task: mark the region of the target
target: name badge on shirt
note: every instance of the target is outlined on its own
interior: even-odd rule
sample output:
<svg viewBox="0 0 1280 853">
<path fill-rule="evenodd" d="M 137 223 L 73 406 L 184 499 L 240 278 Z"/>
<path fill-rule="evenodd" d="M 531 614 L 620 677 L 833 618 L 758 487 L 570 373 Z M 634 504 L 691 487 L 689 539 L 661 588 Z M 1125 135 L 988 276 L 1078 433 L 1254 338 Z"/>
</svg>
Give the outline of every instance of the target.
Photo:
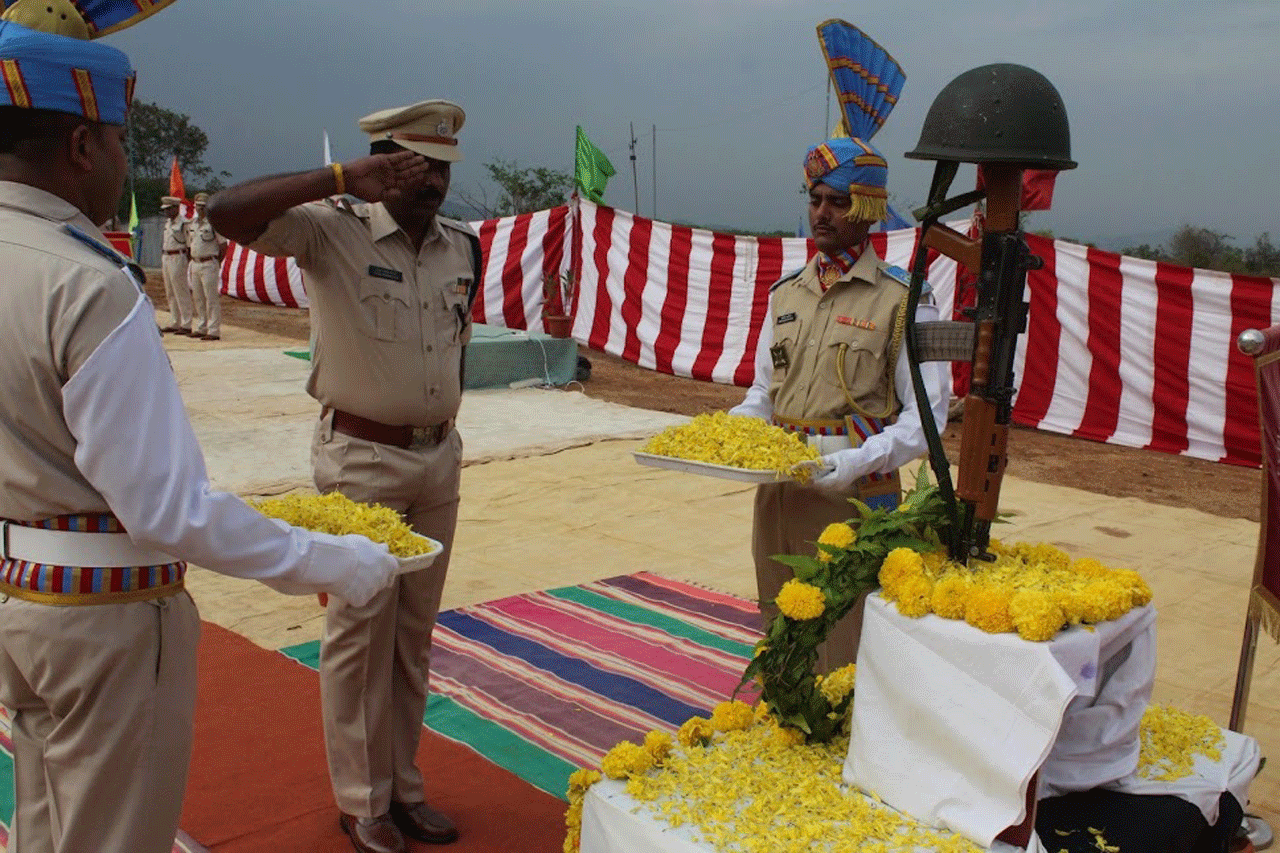
<svg viewBox="0 0 1280 853">
<path fill-rule="evenodd" d="M 403 282 L 403 275 L 400 271 L 388 268 L 381 267 L 371 264 L 368 268 L 368 274 L 374 277 L 387 280 L 399 282 Z"/>
<path fill-rule="evenodd" d="M 796 321 L 797 317 L 796 313 L 792 312 L 778 316 L 776 321 L 776 325 L 780 325 Z"/>
</svg>

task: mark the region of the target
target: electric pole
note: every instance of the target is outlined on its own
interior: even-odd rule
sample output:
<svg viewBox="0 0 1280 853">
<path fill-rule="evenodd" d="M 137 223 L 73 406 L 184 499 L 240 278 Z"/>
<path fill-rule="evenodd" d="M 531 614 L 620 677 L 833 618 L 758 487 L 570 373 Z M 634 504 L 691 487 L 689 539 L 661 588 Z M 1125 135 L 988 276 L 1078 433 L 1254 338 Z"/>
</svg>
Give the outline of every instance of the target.
<svg viewBox="0 0 1280 853">
<path fill-rule="evenodd" d="M 639 213 L 638 190 L 638 182 L 636 160 L 636 144 L 637 140 L 634 133 L 634 122 L 630 122 L 630 158 L 633 171 L 633 185 L 635 196 L 635 204 L 634 209 L 637 214 Z"/>
</svg>

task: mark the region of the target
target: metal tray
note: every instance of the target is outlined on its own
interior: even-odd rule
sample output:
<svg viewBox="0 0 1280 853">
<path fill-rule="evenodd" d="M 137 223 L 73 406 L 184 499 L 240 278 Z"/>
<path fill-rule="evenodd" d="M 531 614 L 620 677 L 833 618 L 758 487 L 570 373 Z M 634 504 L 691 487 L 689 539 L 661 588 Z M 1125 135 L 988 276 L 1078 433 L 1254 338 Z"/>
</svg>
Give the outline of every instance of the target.
<svg viewBox="0 0 1280 853">
<path fill-rule="evenodd" d="M 697 474 L 716 478 L 755 483 L 771 483 L 792 480 L 788 475 L 771 470 L 748 469 L 682 459 L 671 457 L 634 451 L 635 460 L 642 465 Z"/>
<path fill-rule="evenodd" d="M 396 574 L 402 574 L 419 570 L 430 566 L 438 555 L 443 551 L 443 545 L 439 541 L 423 536 L 416 536 L 427 544 L 427 550 L 423 553 L 417 554 L 410 557 L 396 557 L 399 564 Z"/>
</svg>

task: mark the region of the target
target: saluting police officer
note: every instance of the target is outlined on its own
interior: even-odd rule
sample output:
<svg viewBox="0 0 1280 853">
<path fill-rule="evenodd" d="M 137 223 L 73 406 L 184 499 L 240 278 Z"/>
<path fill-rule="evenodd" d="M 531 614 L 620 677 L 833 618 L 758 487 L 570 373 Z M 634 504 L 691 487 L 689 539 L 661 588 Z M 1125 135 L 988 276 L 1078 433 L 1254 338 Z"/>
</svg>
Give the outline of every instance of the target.
<svg viewBox="0 0 1280 853">
<path fill-rule="evenodd" d="M 208 213 L 216 228 L 231 239 L 268 256 L 294 256 L 307 278 L 316 343 L 307 390 L 322 405 L 311 448 L 315 483 L 320 492 L 339 490 L 353 499 L 383 504 L 399 511 L 416 531 L 443 542 L 445 549 L 430 568 L 401 576 L 396 585 L 362 607 L 329 599 L 321 656 L 321 684 L 328 762 L 341 825 L 358 851 L 404 851 L 404 836 L 444 844 L 458 837 L 453 821 L 426 805 L 423 779 L 415 761 L 426 703 L 431 635 L 438 611 L 457 519 L 462 442 L 454 426 L 462 389 L 463 349 L 471 334 L 470 309 L 478 274 L 479 244 L 467 226 L 437 215 L 449 187 L 451 164 L 461 159 L 456 134 L 464 123 L 463 109 L 448 101 L 432 100 L 369 114 L 358 123 L 371 137 L 371 156 L 314 170 L 253 180 L 213 195 Z M 365 202 L 349 204 L 346 192 Z"/>
<path fill-rule="evenodd" d="M 124 126 L 135 74 L 124 53 L 86 38 L 145 16 L 131 0 L 96 2 L 85 20 L 69 0 L 18 1 L 0 19 L 0 61 L 7 86 L 0 87 L 0 299 L 0 703 L 11 711 L 15 797 L 10 853 L 167 853 L 172 848 L 186 782 L 195 705 L 198 614 L 183 586 L 187 560 L 291 593 L 328 591 L 359 607 L 388 585 L 398 564 L 385 547 L 363 537 L 314 534 L 268 519 L 231 494 L 212 490 L 137 268 L 113 250 L 95 226 L 117 211 L 127 170 Z"/>
<path fill-rule="evenodd" d="M 220 291 L 220 278 L 221 262 L 226 253 L 227 239 L 216 232 L 206 215 L 208 195 L 202 191 L 193 198 L 195 215 L 187 227 L 190 256 L 189 275 L 194 314 L 190 336 L 208 340 L 219 340 L 221 318 Z"/>
<path fill-rule="evenodd" d="M 887 162 L 866 140 L 840 136 L 808 149 L 804 166 L 809 195 L 808 216 L 817 252 L 805 267 L 772 285 L 768 324 L 761 333 L 753 383 L 744 400 L 729 413 L 760 417 L 803 436 L 822 453 L 821 470 L 810 483 L 786 482 L 759 486 L 755 498 L 752 549 L 761 609 L 767 623 L 778 612 L 773 600 L 793 572 L 772 556 L 810 552 L 826 525 L 847 520 L 856 513 L 848 501 L 853 496 L 874 507 L 894 507 L 901 500 L 897 469 L 928 451 L 905 352 L 902 345 L 909 275 L 879 259 L 868 239 L 870 227 L 887 216 Z M 860 602 L 832 629 L 819 651 L 818 669 L 826 672 L 855 661 L 862 620 Z M 941 362 L 921 365 L 935 422 L 944 426 L 949 396 L 947 368 Z M 922 300 L 916 311 L 916 321 L 937 320 L 938 309 Z"/>
<path fill-rule="evenodd" d="M 164 195 L 161 200 L 160 209 L 165 218 L 162 230 L 162 273 L 170 316 L 170 324 L 162 328 L 162 332 L 189 335 L 192 328 L 193 311 L 192 294 L 188 284 L 188 271 L 189 255 L 187 221 L 181 214 L 179 198 Z"/>
</svg>

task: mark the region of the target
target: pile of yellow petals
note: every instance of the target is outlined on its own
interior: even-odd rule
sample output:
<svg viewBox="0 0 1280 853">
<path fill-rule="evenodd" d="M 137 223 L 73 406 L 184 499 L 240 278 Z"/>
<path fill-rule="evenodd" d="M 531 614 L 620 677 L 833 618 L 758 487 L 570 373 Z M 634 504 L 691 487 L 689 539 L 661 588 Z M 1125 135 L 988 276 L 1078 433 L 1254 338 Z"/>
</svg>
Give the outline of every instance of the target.
<svg viewBox="0 0 1280 853">
<path fill-rule="evenodd" d="M 1172 781 L 1192 775 L 1196 755 L 1203 755 L 1214 761 L 1220 760 L 1222 747 L 1225 741 L 1220 727 L 1207 716 L 1191 714 L 1168 706 L 1152 704 L 1144 711 L 1140 728 L 1141 743 L 1137 775 L 1156 781 Z"/>
<path fill-rule="evenodd" d="M 988 633 L 1014 632 L 1031 641 L 1047 641 L 1068 625 L 1091 624 L 1112 620 L 1152 600 L 1151 590 L 1139 574 L 1131 570 L 1109 568 L 1093 558 L 1073 559 L 1052 545 L 1019 543 L 1008 545 L 992 540 L 990 545 L 996 561 L 971 560 L 968 566 L 949 561 L 943 551 L 922 554 L 903 547 L 890 552 L 881 565 L 879 576 L 883 598 L 895 602 L 900 613 L 914 619 L 932 612 L 944 618 L 961 619 Z"/>
<path fill-rule="evenodd" d="M 377 542 L 386 543 L 393 556 L 408 557 L 425 553 L 427 543 L 406 524 L 398 513 L 387 507 L 356 502 L 337 492 L 333 492 L 323 495 L 289 495 L 250 503 L 263 514 L 309 530 L 338 535 L 361 534 Z"/>
<path fill-rule="evenodd" d="M 807 853 L 812 850 L 847 850 L 908 851 L 926 849 L 951 853 L 970 853 L 981 849 L 959 836 L 925 827 L 897 811 L 842 785 L 841 770 L 848 747 L 847 736 L 822 744 L 808 745 L 767 719 L 743 729 L 717 733 L 708 747 L 681 748 L 671 753 L 660 769 L 629 777 L 627 792 L 637 800 L 647 803 L 654 816 L 672 827 L 693 826 L 703 842 L 717 850 L 747 853 Z"/>
<path fill-rule="evenodd" d="M 821 616 L 825 609 L 825 595 L 820 588 L 793 578 L 785 583 L 775 598 L 775 602 L 782 614 L 788 618 L 798 621 L 813 619 Z"/>
<path fill-rule="evenodd" d="M 773 471 L 786 474 L 800 462 L 817 460 L 820 456 L 815 449 L 802 442 L 799 436 L 757 418 L 715 412 L 696 415 L 689 423 L 668 428 L 650 439 L 640 448 L 641 452 L 687 460 L 752 470 Z"/>
</svg>

